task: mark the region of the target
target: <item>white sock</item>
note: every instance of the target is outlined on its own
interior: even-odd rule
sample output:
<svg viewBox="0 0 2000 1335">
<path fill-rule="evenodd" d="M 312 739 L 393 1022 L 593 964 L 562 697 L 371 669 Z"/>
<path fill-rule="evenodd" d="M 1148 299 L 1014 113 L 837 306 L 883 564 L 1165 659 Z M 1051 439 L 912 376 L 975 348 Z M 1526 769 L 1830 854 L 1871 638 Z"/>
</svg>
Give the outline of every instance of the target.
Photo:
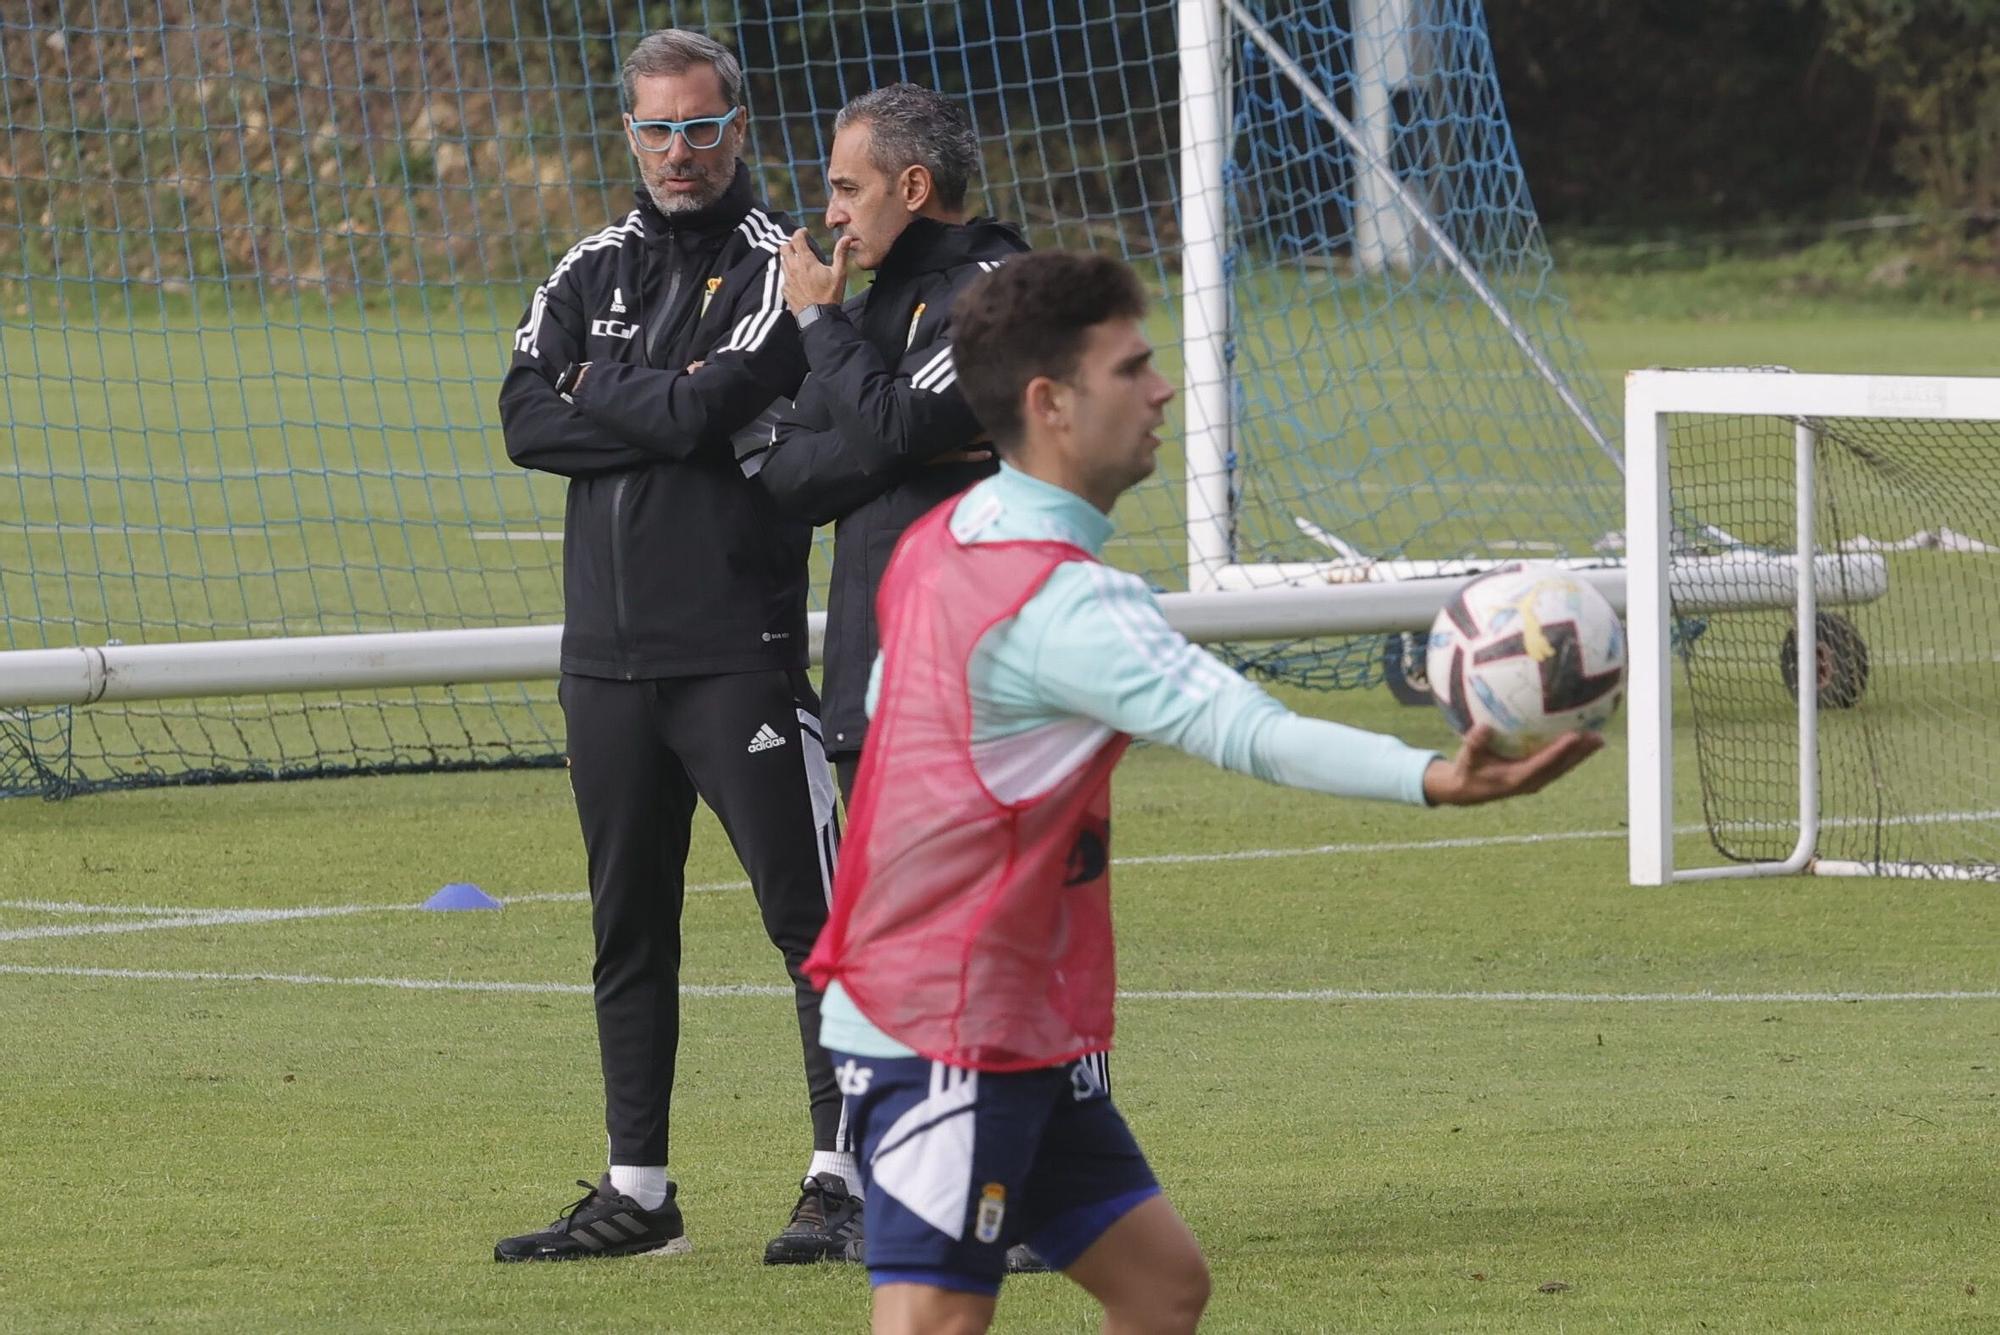
<svg viewBox="0 0 2000 1335">
<path fill-rule="evenodd" d="M 632 1199 L 642 1208 L 650 1211 L 659 1209 L 666 1201 L 668 1180 L 665 1166 L 639 1166 L 611 1164 L 608 1170 L 612 1190 Z"/>
<path fill-rule="evenodd" d="M 853 1153 L 841 1152 L 815 1151 L 811 1158 L 808 1176 L 827 1174 L 841 1177 L 854 1197 L 866 1199 L 857 1159 Z"/>
</svg>

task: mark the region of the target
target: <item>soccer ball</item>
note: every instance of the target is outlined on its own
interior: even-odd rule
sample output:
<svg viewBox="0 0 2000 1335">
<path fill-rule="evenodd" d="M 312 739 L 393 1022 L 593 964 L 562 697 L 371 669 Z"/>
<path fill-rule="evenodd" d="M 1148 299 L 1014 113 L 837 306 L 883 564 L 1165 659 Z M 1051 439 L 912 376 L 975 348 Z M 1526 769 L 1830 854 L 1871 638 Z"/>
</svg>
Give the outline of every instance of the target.
<svg viewBox="0 0 2000 1335">
<path fill-rule="evenodd" d="M 1569 730 L 1602 731 L 1622 702 L 1626 653 L 1624 629 L 1614 609 L 1594 587 L 1554 567 L 1514 566 L 1482 576 L 1466 585 L 1439 613 L 1430 632 L 1425 665 L 1433 697 L 1454 729 L 1463 735 L 1482 722 L 1494 728 L 1492 750 L 1509 757 L 1526 756 Z"/>
</svg>

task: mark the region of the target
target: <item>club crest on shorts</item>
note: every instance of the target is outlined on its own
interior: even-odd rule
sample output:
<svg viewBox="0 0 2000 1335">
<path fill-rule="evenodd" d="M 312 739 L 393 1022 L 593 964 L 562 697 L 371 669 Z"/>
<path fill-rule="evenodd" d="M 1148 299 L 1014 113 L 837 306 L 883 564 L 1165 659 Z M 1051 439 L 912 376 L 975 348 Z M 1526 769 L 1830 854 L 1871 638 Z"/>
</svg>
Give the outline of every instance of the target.
<svg viewBox="0 0 2000 1335">
<path fill-rule="evenodd" d="M 983 1187 L 976 1216 L 974 1233 L 977 1240 L 982 1243 L 994 1243 L 999 1240 L 1005 1213 L 1006 1188 L 1001 1183 L 988 1183 Z"/>
</svg>

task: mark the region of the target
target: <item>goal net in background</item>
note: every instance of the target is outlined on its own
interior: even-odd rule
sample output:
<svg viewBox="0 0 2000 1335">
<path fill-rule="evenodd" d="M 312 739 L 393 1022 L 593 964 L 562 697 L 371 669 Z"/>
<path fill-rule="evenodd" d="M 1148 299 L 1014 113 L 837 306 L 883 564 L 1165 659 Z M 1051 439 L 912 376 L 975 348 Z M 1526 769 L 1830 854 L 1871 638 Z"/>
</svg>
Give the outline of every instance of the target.
<svg viewBox="0 0 2000 1335">
<path fill-rule="evenodd" d="M 1812 542 L 1819 564 L 1813 654 L 1801 653 L 1800 616 L 1789 606 L 1697 613 L 1675 600 L 1678 685 L 1668 697 L 1691 734 L 1703 829 L 1715 852 L 1734 863 L 1776 866 L 1802 852 L 1807 870 L 1940 876 L 2000 876 L 2000 381 L 1786 375 L 1769 372 L 1660 373 L 1658 430 L 1675 535 L 1664 551 L 1667 579 L 1685 587 L 1687 572 L 1701 570 L 1710 599 L 1730 598 L 1729 581 L 1754 579 L 1798 551 L 1801 435 L 1808 457 Z M 1645 828 L 1641 750 L 1635 734 L 1633 828 Z M 1653 708 L 1635 674 L 1631 704 L 1636 721 Z M 1733 404 L 1702 412 L 1695 398 L 1728 393 Z M 1635 671 L 1641 667 L 1639 604 L 1632 608 Z M 1810 725 L 1800 715 L 1801 687 L 1818 703 Z M 1642 480 L 1642 446 L 1634 444 L 1634 481 Z M 1635 539 L 1633 593 L 1644 577 Z"/>
<path fill-rule="evenodd" d="M 179 0 L 138 13 L 115 0 L 24 0 L 0 20 L 0 431 L 13 447 L 0 506 L 0 650 L 559 622 L 561 480 L 516 470 L 504 456 L 494 403 L 513 325 L 565 249 L 630 209 L 634 172 L 619 130 L 618 59 L 643 32 L 671 23 L 706 28 L 742 55 L 753 121 L 748 157 L 775 201 L 818 224 L 832 114 L 846 98 L 887 81 L 915 79 L 965 99 L 987 150 L 983 210 L 1022 223 L 1035 244 L 1112 250 L 1133 260 L 1162 298 L 1152 330 L 1177 375 L 1184 278 L 1180 19 L 1197 7 L 1213 22 L 1225 91 L 1220 166 L 1228 330 L 1220 346 L 1229 434 L 1209 437 L 1228 505 L 1229 557 L 1246 568 L 1329 559 L 1342 544 L 1378 557 L 1582 553 L 1615 522 L 1618 483 L 1514 150 L 1477 0 L 1259 0 L 1240 9 L 1286 56 L 1278 62 L 1212 0 L 1108 0 L 1088 8 L 1042 0 L 951 6 L 891 0 L 808 6 L 452 0 L 303 9 L 274 0 Z M 551 762 L 561 745 L 553 687 L 543 683 L 0 711 L 0 792 L 57 795 L 111 785 Z M 1169 451 L 1160 476 L 1124 504 L 1114 560 L 1169 590 L 1188 586 L 1186 456 Z M 1262 648 L 1248 664 L 1318 686 L 1355 686 L 1380 678 L 1377 639 Z"/>
</svg>

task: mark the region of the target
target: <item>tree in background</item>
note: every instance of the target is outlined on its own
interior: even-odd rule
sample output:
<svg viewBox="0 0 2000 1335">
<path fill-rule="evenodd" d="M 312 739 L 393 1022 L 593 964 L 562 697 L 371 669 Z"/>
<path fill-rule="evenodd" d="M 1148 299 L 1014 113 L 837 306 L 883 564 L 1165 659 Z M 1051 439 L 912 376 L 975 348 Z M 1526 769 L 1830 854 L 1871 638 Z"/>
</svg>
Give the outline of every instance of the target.
<svg viewBox="0 0 2000 1335">
<path fill-rule="evenodd" d="M 1829 20 L 1819 0 L 1487 0 L 1487 14 L 1503 92 L 1540 213 L 1553 227 L 1730 226 L 1757 219 L 1829 213 L 1899 192 L 1888 149 L 1894 133 L 1867 75 L 1829 48 Z"/>
<path fill-rule="evenodd" d="M 2000 0 L 1819 0 L 1828 17 L 1827 45 L 1873 81 L 1879 96 L 1900 124 L 1890 155 L 1897 172 L 1914 188 L 1921 203 L 1941 211 L 1975 213 L 1990 227 L 2000 214 Z"/>
</svg>

